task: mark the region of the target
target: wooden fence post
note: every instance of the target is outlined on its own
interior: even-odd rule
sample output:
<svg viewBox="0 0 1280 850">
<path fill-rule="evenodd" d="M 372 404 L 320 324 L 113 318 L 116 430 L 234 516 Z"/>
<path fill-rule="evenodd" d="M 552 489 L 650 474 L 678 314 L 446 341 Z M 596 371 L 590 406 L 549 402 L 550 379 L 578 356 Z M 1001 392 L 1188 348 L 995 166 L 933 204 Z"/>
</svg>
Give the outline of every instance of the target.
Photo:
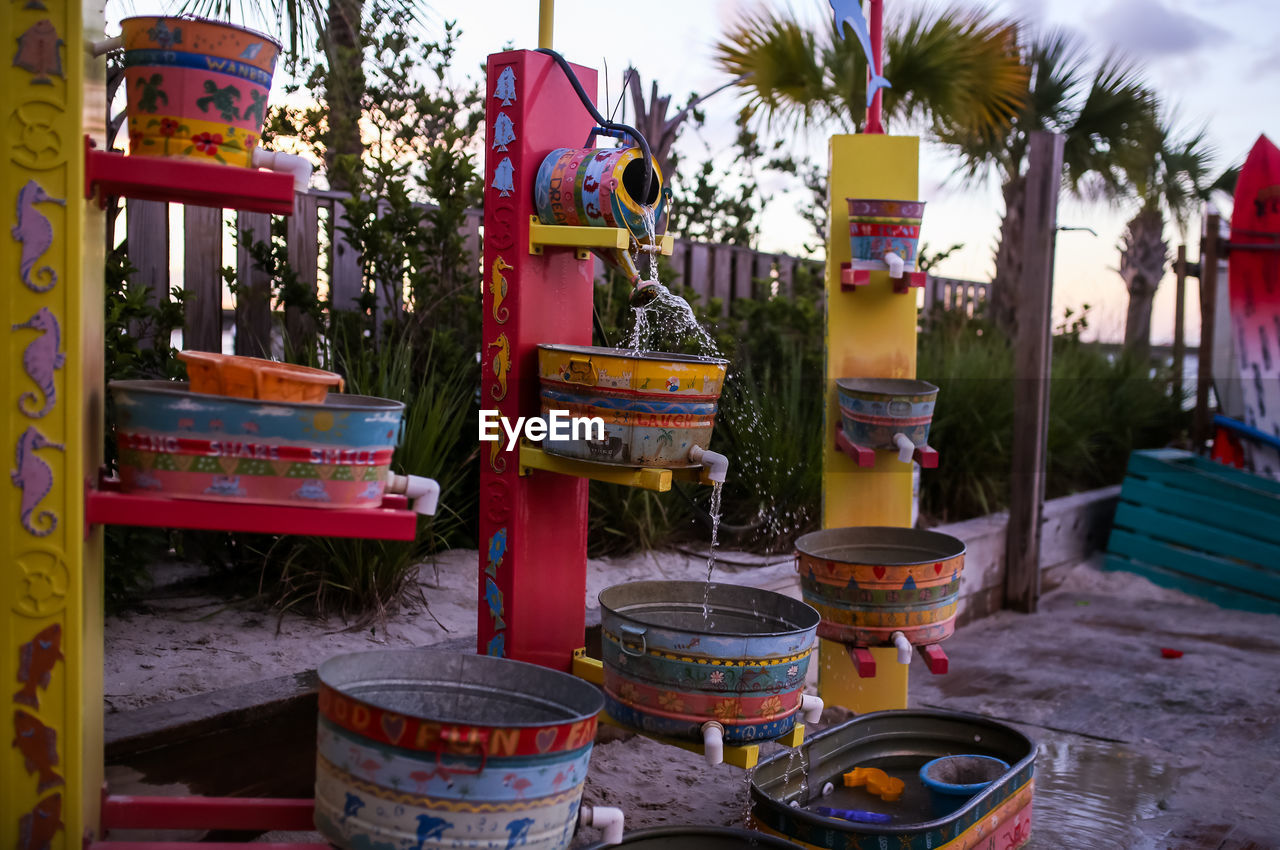
<svg viewBox="0 0 1280 850">
<path fill-rule="evenodd" d="M 270 215 L 263 213 L 237 212 L 236 228 L 238 236 L 237 259 L 237 280 L 239 291 L 237 295 L 235 312 L 236 326 L 234 348 L 235 354 L 267 358 L 271 358 L 271 277 L 269 273 L 257 267 L 248 250 L 253 242 L 265 242 L 270 240 Z"/>
<path fill-rule="evenodd" d="M 1031 132 L 1024 214 L 1023 261 L 1014 361 L 1014 408 L 1010 513 L 1007 535 L 1005 589 L 1006 606 L 1031 614 L 1036 610 L 1040 588 L 1039 554 L 1044 491 L 1051 354 L 1051 318 L 1054 248 L 1065 136 L 1046 132 Z"/>
<path fill-rule="evenodd" d="M 1176 284 L 1175 293 L 1175 312 L 1172 362 L 1173 382 L 1173 389 L 1176 395 L 1180 397 L 1185 385 L 1183 374 L 1185 359 L 1185 297 L 1186 279 L 1189 273 L 1187 260 L 1186 245 L 1178 245 L 1174 267 Z"/>
<path fill-rule="evenodd" d="M 307 286 L 314 295 L 318 290 L 318 198 L 305 193 L 295 193 L 294 213 L 287 222 L 287 247 L 289 264 L 298 276 L 299 282 Z M 317 331 L 314 320 L 292 307 L 288 307 L 285 314 L 285 327 L 288 341 L 296 348 L 305 348 L 314 337 Z"/>
<path fill-rule="evenodd" d="M 223 213 L 222 209 L 200 206 L 184 206 L 184 289 L 188 296 L 185 305 L 185 324 L 183 334 L 183 349 L 222 353 L 222 296 L 223 290 L 222 265 Z"/>
<path fill-rule="evenodd" d="M 1202 235 L 1199 286 L 1201 317 L 1201 332 L 1198 350 L 1198 367 L 1196 405 L 1193 423 L 1193 441 L 1196 451 L 1202 451 L 1211 433 L 1211 413 L 1209 407 L 1209 393 L 1213 383 L 1214 340 L 1216 317 L 1220 214 L 1213 213 L 1206 216 Z"/>
<path fill-rule="evenodd" d="M 330 242 L 330 297 L 335 310 L 357 310 L 363 293 L 363 273 L 360 255 L 348 241 L 343 230 L 348 224 L 345 205 L 335 197 L 330 218 L 332 232 Z"/>
<path fill-rule="evenodd" d="M 168 225 L 168 203 L 128 199 L 126 207 L 126 230 L 129 260 L 136 271 L 130 276 L 129 289 L 143 288 L 148 290 L 150 303 L 157 306 L 169 302 L 169 271 L 170 245 Z M 167 345 L 169 340 L 139 339 L 142 346 Z M 144 332 L 142 328 L 130 328 L 130 335 L 138 339 Z"/>
</svg>

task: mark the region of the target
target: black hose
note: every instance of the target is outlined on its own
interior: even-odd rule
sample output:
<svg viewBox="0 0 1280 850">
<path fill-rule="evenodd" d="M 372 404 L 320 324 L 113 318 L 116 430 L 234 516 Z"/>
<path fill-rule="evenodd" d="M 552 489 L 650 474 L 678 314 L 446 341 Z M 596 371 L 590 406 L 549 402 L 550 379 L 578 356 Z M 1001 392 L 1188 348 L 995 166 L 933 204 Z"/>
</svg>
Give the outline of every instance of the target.
<svg viewBox="0 0 1280 850">
<path fill-rule="evenodd" d="M 607 129 L 623 132 L 632 137 L 640 147 L 646 167 L 642 194 L 640 200 L 641 206 L 649 206 L 647 201 L 651 187 L 651 179 L 655 172 L 652 155 L 647 141 L 634 127 L 606 120 L 589 98 L 569 64 L 558 52 L 548 48 L 539 48 L 535 51 L 549 56 L 556 62 L 571 84 L 583 105 L 598 125 Z"/>
</svg>

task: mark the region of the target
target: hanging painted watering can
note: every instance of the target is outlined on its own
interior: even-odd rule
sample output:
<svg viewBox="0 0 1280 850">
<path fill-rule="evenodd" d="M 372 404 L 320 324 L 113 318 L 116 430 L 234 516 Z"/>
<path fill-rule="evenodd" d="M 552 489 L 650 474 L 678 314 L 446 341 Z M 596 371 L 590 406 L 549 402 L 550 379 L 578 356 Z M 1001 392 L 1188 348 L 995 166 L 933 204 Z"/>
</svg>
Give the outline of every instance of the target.
<svg viewBox="0 0 1280 850">
<path fill-rule="evenodd" d="M 600 248 L 595 250 L 607 263 L 620 269 L 636 287 L 632 300 L 648 301 L 657 294 L 656 285 L 650 293 L 642 283 L 633 252 L 656 253 L 666 230 L 671 189 L 663 185 L 661 172 L 655 161 L 647 170 L 640 147 L 599 149 L 589 147 L 582 149 L 560 148 L 552 151 L 542 162 L 535 180 L 535 203 L 540 221 L 546 224 L 558 225 L 626 228 L 631 237 L 629 248 Z M 597 128 L 588 141 L 589 145 L 597 134 L 615 135 L 614 131 Z M 648 192 L 644 197 L 647 176 Z"/>
<path fill-rule="evenodd" d="M 121 36 L 94 43 L 95 55 L 123 48 L 130 155 L 165 157 L 291 172 L 299 191 L 308 188 L 312 165 L 302 157 L 266 151 L 259 147 L 273 74 L 281 46 L 275 39 L 250 29 L 219 21 L 189 16 L 171 17 L 146 16 L 123 19 Z"/>
</svg>

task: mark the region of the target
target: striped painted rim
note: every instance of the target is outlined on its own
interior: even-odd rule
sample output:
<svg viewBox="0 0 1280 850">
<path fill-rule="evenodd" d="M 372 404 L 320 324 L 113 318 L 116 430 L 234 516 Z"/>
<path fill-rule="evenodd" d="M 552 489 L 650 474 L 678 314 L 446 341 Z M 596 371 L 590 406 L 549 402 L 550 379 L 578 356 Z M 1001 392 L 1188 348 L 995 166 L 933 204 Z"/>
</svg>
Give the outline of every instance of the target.
<svg viewBox="0 0 1280 850">
<path fill-rule="evenodd" d="M 805 659 L 813 652 L 813 648 L 792 655 L 780 657 L 728 659 L 669 652 L 650 648 L 645 653 L 650 656 L 683 662 L 725 667 L 759 667 L 793 663 Z M 606 630 L 601 630 L 604 638 L 620 646 L 623 644 L 623 638 Z"/>
<path fill-rule="evenodd" d="M 286 461 L 334 466 L 385 466 L 390 464 L 394 453 L 392 448 L 365 449 L 361 448 L 310 448 L 301 446 L 254 443 L 231 438 L 224 440 L 205 440 L 165 435 L 156 435 L 117 431 L 120 448 L 146 453 L 189 455 L 246 460 Z"/>
</svg>

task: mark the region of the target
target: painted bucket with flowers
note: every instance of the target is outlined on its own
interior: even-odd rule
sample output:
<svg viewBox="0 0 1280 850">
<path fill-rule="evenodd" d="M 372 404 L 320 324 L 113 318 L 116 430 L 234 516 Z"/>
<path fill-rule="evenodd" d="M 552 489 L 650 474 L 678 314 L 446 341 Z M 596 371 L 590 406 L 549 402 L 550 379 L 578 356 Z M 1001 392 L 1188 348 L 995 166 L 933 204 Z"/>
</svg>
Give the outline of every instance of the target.
<svg viewBox="0 0 1280 850">
<path fill-rule="evenodd" d="M 129 17 L 122 22 L 130 155 L 172 157 L 250 167 L 253 152 L 261 137 L 274 68 L 281 49 L 279 42 L 259 32 L 218 21 L 192 17 Z"/>
<path fill-rule="evenodd" d="M 702 741 L 702 725 L 712 720 L 722 724 L 724 743 L 737 744 L 779 737 L 791 731 L 796 721 L 820 616 L 811 606 L 778 593 L 755 588 L 690 581 L 640 581 L 611 586 L 600 593 L 605 710 L 613 720 L 653 734 Z"/>
</svg>

